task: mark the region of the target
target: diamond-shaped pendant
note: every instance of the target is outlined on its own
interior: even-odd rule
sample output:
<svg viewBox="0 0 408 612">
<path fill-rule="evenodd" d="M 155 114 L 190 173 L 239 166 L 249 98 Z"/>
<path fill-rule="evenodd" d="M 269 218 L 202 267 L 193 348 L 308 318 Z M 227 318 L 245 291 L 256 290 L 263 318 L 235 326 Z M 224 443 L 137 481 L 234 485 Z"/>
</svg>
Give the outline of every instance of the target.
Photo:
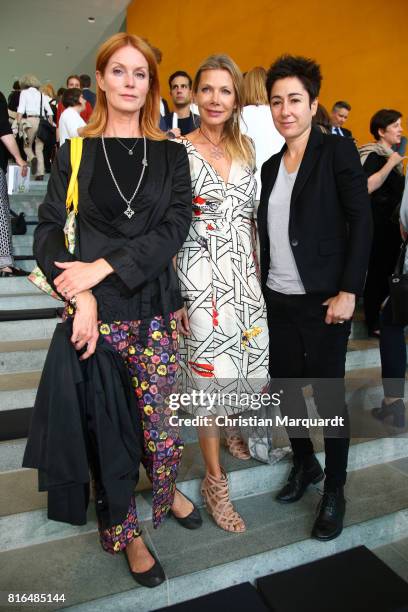
<svg viewBox="0 0 408 612">
<path fill-rule="evenodd" d="M 124 211 L 124 213 L 130 220 L 133 215 L 134 215 L 134 211 L 133 211 L 128 204 L 128 208 Z"/>
</svg>

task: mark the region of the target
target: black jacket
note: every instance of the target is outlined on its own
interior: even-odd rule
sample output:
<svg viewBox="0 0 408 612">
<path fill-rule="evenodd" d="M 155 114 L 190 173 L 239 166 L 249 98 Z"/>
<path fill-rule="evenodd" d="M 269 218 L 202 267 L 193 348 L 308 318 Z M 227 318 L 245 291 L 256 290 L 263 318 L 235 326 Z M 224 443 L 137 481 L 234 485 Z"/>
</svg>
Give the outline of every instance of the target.
<svg viewBox="0 0 408 612">
<path fill-rule="evenodd" d="M 39 208 L 39 223 L 35 231 L 33 250 L 39 265 L 50 283 L 62 272 L 53 263 L 77 260 L 92 262 L 99 258 L 105 258 L 116 271 L 92 289 L 98 303 L 99 318 L 104 321 L 146 319 L 158 315 L 164 315 L 178 309 L 183 305 L 177 276 L 171 259 L 182 246 L 187 236 L 192 216 L 191 204 L 192 200 L 191 183 L 187 154 L 184 145 L 166 140 L 147 142 L 147 177 L 132 204 L 135 213 L 130 220 L 121 211 L 113 221 L 105 217 L 89 196 L 89 188 L 94 170 L 98 138 L 84 139 L 82 159 L 79 174 L 78 240 L 75 255 L 70 255 L 66 249 L 63 229 L 66 218 L 65 201 L 70 172 L 70 146 L 69 141 L 62 146 L 53 165 L 44 202 Z"/>
<path fill-rule="evenodd" d="M 125 364 L 116 351 L 100 338 L 94 355 L 82 362 L 70 341 L 73 325 L 69 321 L 57 325 L 46 360 L 36 398 L 27 445 L 22 467 L 39 469 L 39 491 L 48 491 L 48 518 L 81 526 L 85 524 L 89 495 L 90 467 L 97 480 L 107 502 L 102 515 L 103 528 L 108 528 L 123 521 L 127 513 L 131 497 L 138 481 L 139 462 L 142 450 L 142 431 L 138 407 Z"/>
<path fill-rule="evenodd" d="M 360 295 L 363 291 L 371 244 L 372 230 L 372 219 L 366 179 L 362 168 L 357 150 L 352 140 L 324 133 L 313 127 L 296 179 L 291 198 L 289 224 L 289 239 L 298 270 L 306 293 L 336 294 L 341 290 Z M 279 153 L 273 156 L 263 164 L 261 172 L 262 187 L 258 212 L 258 224 L 260 241 L 261 284 L 265 288 L 270 264 L 270 251 L 267 222 L 269 198 L 276 179 L 283 154 L 286 149 L 286 144 Z"/>
</svg>

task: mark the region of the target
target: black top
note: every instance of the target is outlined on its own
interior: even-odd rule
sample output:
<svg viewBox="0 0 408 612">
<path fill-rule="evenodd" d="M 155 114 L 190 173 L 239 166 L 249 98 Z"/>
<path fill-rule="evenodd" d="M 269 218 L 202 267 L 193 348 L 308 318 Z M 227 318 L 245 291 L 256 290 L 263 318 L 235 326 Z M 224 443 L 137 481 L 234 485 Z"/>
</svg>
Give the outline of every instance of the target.
<svg viewBox="0 0 408 612">
<path fill-rule="evenodd" d="M 114 138 L 106 138 L 105 143 L 108 159 L 115 177 L 124 196 L 129 200 L 133 194 L 140 178 L 142 169 L 143 147 L 143 139 L 125 138 L 121 138 L 122 145 Z M 112 179 L 103 151 L 101 139 L 98 139 L 93 176 L 90 185 L 89 194 L 95 204 L 107 219 L 112 220 L 126 209 L 127 205 L 121 197 Z M 149 173 L 149 167 L 147 165 L 139 191 L 143 188 Z M 124 147 L 131 149 L 135 145 L 131 156 Z"/>
<path fill-rule="evenodd" d="M 96 204 L 91 196 L 90 187 L 97 172 L 101 172 L 101 184 L 109 185 L 110 176 L 105 176 L 108 172 L 103 166 L 99 153 L 101 146 L 99 138 L 85 139 L 78 179 L 79 187 L 78 239 L 75 254 L 70 256 L 65 246 L 63 230 L 66 218 L 65 201 L 70 172 L 70 142 L 66 141 L 59 151 L 53 167 L 44 202 L 39 208 L 39 224 L 35 230 L 33 250 L 38 262 L 50 283 L 62 272 L 54 265 L 54 261 L 77 261 L 92 262 L 99 258 L 105 258 L 116 271 L 92 289 L 98 303 L 99 318 L 104 321 L 144 319 L 176 310 L 182 306 L 182 300 L 172 259 L 186 239 L 191 221 L 191 182 L 187 154 L 183 145 L 168 140 L 147 142 L 148 174 L 132 205 L 135 214 L 130 220 L 123 214 L 126 204 L 118 201 L 105 209 L 102 199 Z M 119 163 L 125 163 L 121 157 L 121 161 L 115 160 L 113 167 L 117 169 Z M 116 205 L 116 216 L 112 218 L 112 212 Z M 109 143 L 113 151 L 117 144 Z M 94 181 L 92 192 L 97 192 Z"/>
<path fill-rule="evenodd" d="M 299 168 L 291 196 L 288 235 L 293 255 L 306 293 L 336 295 L 340 290 L 360 295 L 363 290 L 371 245 L 372 222 L 367 184 L 356 147 L 351 139 L 323 133 L 316 128 L 312 128 L 302 161 Z M 286 149 L 286 144 L 280 152 L 274 155 L 263 164 L 261 172 L 262 187 L 258 212 L 258 224 L 260 243 L 261 285 L 266 285 L 270 262 L 268 227 L 267 223 L 269 198 L 277 177 L 282 157 Z"/>
<path fill-rule="evenodd" d="M 19 104 L 19 102 L 21 91 L 19 90 L 14 90 L 9 94 L 8 101 L 8 107 L 11 111 L 16 112 Z"/>
<path fill-rule="evenodd" d="M 392 170 L 382 185 L 378 189 L 371 193 L 371 198 L 373 217 L 376 225 L 392 222 L 398 222 L 399 214 L 399 209 L 404 189 L 405 179 L 403 175 L 394 170 Z M 367 178 L 379 171 L 387 163 L 387 158 L 372 151 L 366 158 L 363 168 Z"/>
<path fill-rule="evenodd" d="M 180 130 L 182 136 L 188 134 L 196 129 L 200 126 L 200 116 L 190 112 L 189 116 L 185 118 L 178 118 L 178 124 L 177 126 Z M 164 117 L 165 131 L 172 129 L 173 119 L 173 113 L 167 113 Z"/>
<path fill-rule="evenodd" d="M 9 121 L 8 114 L 7 102 L 3 94 L 0 91 L 0 138 L 5 135 L 12 134 L 12 132 Z M 7 164 L 9 155 L 8 151 L 5 146 L 0 139 L 0 167 L 5 173 L 7 169 Z"/>
</svg>

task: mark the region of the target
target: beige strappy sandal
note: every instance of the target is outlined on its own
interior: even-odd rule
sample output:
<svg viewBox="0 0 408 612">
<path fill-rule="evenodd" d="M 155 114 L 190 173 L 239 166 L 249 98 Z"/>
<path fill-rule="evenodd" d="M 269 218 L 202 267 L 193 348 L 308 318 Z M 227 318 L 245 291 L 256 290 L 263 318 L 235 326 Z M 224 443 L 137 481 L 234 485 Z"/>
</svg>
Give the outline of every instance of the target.
<svg viewBox="0 0 408 612">
<path fill-rule="evenodd" d="M 210 474 L 207 474 L 202 483 L 201 489 L 201 493 L 208 512 L 213 518 L 215 522 L 218 526 L 226 531 L 238 533 L 243 533 L 246 529 L 245 525 L 241 526 L 243 519 L 234 509 L 229 497 L 228 480 L 224 470 L 222 469 L 222 476 L 219 480 Z"/>
<path fill-rule="evenodd" d="M 225 434 L 225 444 L 227 448 L 231 455 L 239 459 L 243 460 L 247 460 L 251 458 L 248 446 L 244 439 L 238 434 Z"/>
</svg>

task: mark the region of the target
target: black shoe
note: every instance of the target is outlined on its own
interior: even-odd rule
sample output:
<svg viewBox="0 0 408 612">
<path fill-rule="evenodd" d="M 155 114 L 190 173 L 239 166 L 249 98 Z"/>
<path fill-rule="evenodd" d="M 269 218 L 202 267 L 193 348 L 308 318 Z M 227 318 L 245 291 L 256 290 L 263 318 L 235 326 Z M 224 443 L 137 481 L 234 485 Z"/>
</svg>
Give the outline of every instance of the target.
<svg viewBox="0 0 408 612">
<path fill-rule="evenodd" d="M 11 271 L 7 271 L 3 269 L 0 270 L 0 277 L 14 277 L 19 276 L 17 277 L 24 276 L 28 276 L 30 273 L 14 266 L 6 266 L 9 267 Z"/>
<path fill-rule="evenodd" d="M 292 503 L 298 501 L 303 495 L 307 488 L 311 483 L 316 484 L 324 479 L 324 473 L 319 463 L 314 455 L 312 455 L 307 464 L 296 461 L 289 475 L 288 481 L 276 496 L 276 500 L 281 503 Z"/>
<path fill-rule="evenodd" d="M 37 172 L 38 162 L 37 158 L 35 156 L 31 161 L 30 165 L 31 169 L 31 175 L 34 176 L 35 176 Z"/>
<path fill-rule="evenodd" d="M 35 179 L 35 181 L 44 181 L 44 176 L 42 175 L 37 175 Z"/>
<path fill-rule="evenodd" d="M 136 582 L 142 586 L 153 588 L 159 585 L 165 581 L 165 576 L 163 568 L 150 549 L 148 549 L 155 561 L 154 565 L 148 570 L 144 572 L 134 572 L 131 568 L 128 559 L 129 570 L 132 576 Z"/>
<path fill-rule="evenodd" d="M 179 524 L 188 529 L 192 530 L 201 527 L 203 521 L 199 509 L 195 505 L 186 495 L 182 493 L 183 497 L 184 497 L 193 504 L 193 509 L 190 514 L 185 517 L 177 517 L 171 509 L 169 512 L 179 523 Z"/>
<path fill-rule="evenodd" d="M 371 412 L 374 417 L 379 420 L 383 421 L 390 418 L 390 422 L 394 427 L 403 428 L 405 427 L 405 405 L 403 400 L 401 399 L 395 401 L 390 404 L 385 404 L 383 399 L 381 407 L 373 408 Z"/>
<path fill-rule="evenodd" d="M 343 529 L 343 521 L 345 513 L 346 503 L 343 491 L 343 487 L 338 487 L 335 489 L 325 491 L 318 507 L 318 515 L 315 521 L 312 531 L 312 537 L 322 541 L 329 541 L 339 536 Z"/>
</svg>

